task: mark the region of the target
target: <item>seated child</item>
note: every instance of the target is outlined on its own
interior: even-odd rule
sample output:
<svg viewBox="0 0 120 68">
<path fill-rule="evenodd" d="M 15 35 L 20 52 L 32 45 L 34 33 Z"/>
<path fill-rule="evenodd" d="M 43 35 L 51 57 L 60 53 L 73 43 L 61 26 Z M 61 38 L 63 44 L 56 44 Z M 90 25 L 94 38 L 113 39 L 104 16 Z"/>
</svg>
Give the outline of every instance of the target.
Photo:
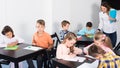
<svg viewBox="0 0 120 68">
<path fill-rule="evenodd" d="M 68 31 L 70 23 L 70 22 L 66 20 L 64 20 L 61 22 L 62 30 L 61 29 L 59 35 L 60 33 L 60 40 L 63 40 L 65 35 L 70 31 Z"/>
<path fill-rule="evenodd" d="M 23 43 L 25 41 L 19 37 L 15 35 L 13 29 L 9 26 L 6 25 L 3 29 L 1 33 L 3 34 L 0 36 L 0 47 L 8 47 L 17 46 L 18 43 Z M 14 68 L 14 63 L 12 62 L 10 63 L 11 67 L 12 68 Z M 19 62 L 19 67 L 22 68 L 22 62 Z"/>
<path fill-rule="evenodd" d="M 95 45 L 91 46 L 88 50 L 88 53 L 89 55 L 94 57 L 99 60 L 99 63 L 98 68 L 120 68 L 120 56 L 114 55 L 112 54 L 114 53 L 108 52 L 106 53 L 102 48 L 97 45 Z"/>
<path fill-rule="evenodd" d="M 100 47 L 106 52 L 113 52 L 111 53 L 115 54 L 113 51 L 113 50 L 110 38 L 106 36 L 106 35 L 101 32 L 96 32 L 98 33 L 95 33 L 94 37 L 93 40 L 94 38 L 94 43 L 92 43 L 92 44 L 87 46 L 87 47 L 84 48 L 84 51 L 87 55 L 88 53 L 88 48 L 92 46 L 94 44 L 95 44 Z"/>
<path fill-rule="evenodd" d="M 56 58 L 61 59 L 67 59 L 75 57 L 77 54 L 81 54 L 82 52 L 82 50 L 74 46 L 75 42 L 76 44 L 77 37 L 74 33 L 71 32 L 67 33 L 67 34 L 61 44 L 58 45 L 56 54 Z"/>
<path fill-rule="evenodd" d="M 86 25 L 86 27 L 82 28 L 77 34 L 78 36 L 83 35 L 89 36 L 94 35 L 95 31 L 96 30 L 92 28 L 92 23 L 91 22 L 87 22 Z"/>
</svg>

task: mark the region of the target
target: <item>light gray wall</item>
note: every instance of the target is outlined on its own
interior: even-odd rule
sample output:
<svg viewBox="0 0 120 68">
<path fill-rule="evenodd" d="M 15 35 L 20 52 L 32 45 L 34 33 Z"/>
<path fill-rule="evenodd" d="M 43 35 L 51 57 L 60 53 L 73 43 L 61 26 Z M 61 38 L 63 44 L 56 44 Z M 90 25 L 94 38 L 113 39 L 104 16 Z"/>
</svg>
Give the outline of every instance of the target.
<svg viewBox="0 0 120 68">
<path fill-rule="evenodd" d="M 36 31 L 35 26 L 37 18 L 38 19 L 44 19 L 46 22 L 46 27 L 45 31 L 46 31 L 51 34 L 54 32 L 59 32 L 59 31 L 61 28 L 61 21 L 65 19 L 66 20 L 70 21 L 71 25 L 69 30 L 75 32 L 76 32 L 84 26 L 85 26 L 86 22 L 88 21 L 92 21 L 94 23 L 94 27 L 97 27 L 99 22 L 98 16 L 99 8 L 101 1 L 102 0 L 0 0 L 0 31 L 2 30 L 3 26 L 8 25 L 9 25 L 14 29 L 15 33 L 23 38 L 26 42 L 31 43 L 32 36 L 35 31 Z M 120 16 L 118 16 L 119 20 L 120 18 Z M 119 36 L 118 39 L 120 39 Z M 119 29 L 118 31 L 120 32 Z M 120 15 L 120 13 L 118 14 Z M 119 23 L 118 24 L 119 26 Z"/>
<path fill-rule="evenodd" d="M 24 39 L 26 40 L 24 41 L 31 43 L 32 36 L 35 31 L 36 31 L 35 28 L 36 20 L 39 19 L 44 19 L 46 22 L 46 31 L 50 33 L 51 31 L 52 33 L 52 23 L 51 25 L 52 21 L 52 0 L 0 0 L 0 30 L 2 29 L 4 25 L 10 25 L 14 30 L 16 34 L 20 36 Z"/>
<path fill-rule="evenodd" d="M 70 24 L 70 29 L 68 30 L 75 32 L 76 32 L 84 26 L 85 26 L 86 22 L 91 21 L 94 23 L 94 27 L 97 27 L 98 21 L 98 16 L 99 8 L 101 1 L 102 0 L 92 0 L 88 2 L 88 0 L 53 0 L 53 15 L 52 13 L 53 17 L 53 25 L 56 25 L 53 27 L 53 31 L 56 32 L 61 29 L 61 21 L 65 19 L 69 21 L 70 21 L 71 25 Z"/>
</svg>

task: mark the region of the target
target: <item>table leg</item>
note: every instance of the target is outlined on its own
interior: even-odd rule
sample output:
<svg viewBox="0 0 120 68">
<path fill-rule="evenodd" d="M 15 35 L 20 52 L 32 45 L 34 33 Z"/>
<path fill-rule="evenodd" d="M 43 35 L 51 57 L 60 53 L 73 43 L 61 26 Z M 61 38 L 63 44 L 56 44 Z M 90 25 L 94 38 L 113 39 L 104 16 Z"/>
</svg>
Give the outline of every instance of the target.
<svg viewBox="0 0 120 68">
<path fill-rule="evenodd" d="M 19 68 L 18 62 L 14 62 L 15 68 Z"/>
</svg>

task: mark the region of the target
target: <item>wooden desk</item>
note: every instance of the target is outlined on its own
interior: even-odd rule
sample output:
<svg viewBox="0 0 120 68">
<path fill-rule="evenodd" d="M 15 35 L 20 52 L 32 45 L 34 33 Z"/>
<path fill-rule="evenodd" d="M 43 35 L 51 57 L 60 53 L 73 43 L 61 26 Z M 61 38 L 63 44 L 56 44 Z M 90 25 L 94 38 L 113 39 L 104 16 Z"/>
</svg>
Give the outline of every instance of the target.
<svg viewBox="0 0 120 68">
<path fill-rule="evenodd" d="M 24 47 L 31 46 L 31 44 L 24 44 L 26 43 L 22 44 L 24 43 L 17 45 L 20 47 L 16 50 L 4 50 L 4 48 L 0 48 L 0 58 L 3 59 L 8 60 L 14 63 L 15 64 L 15 68 L 19 68 L 18 63 L 27 59 L 34 58 L 32 57 L 37 56 L 45 50 L 43 49 L 41 49 L 37 51 L 29 50 L 24 49 Z"/>
<path fill-rule="evenodd" d="M 53 58 L 53 60 L 52 58 L 54 68 L 56 68 L 56 66 L 60 67 L 61 68 L 75 68 L 84 63 L 80 62 L 68 61 L 60 59 Z"/>
<path fill-rule="evenodd" d="M 89 63 L 90 64 L 94 62 L 96 60 L 88 57 L 82 56 L 86 58 L 88 58 L 82 62 L 72 61 L 70 61 L 59 59 L 54 58 L 52 59 L 54 68 L 56 68 L 56 66 L 60 68 L 76 68 L 81 65 L 85 63 Z M 89 60 L 88 61 L 88 59 L 89 59 Z"/>
<path fill-rule="evenodd" d="M 81 45 L 88 45 L 92 43 L 93 43 L 93 38 L 86 37 L 84 34 L 83 36 L 79 37 L 76 43 L 78 47 Z"/>
</svg>

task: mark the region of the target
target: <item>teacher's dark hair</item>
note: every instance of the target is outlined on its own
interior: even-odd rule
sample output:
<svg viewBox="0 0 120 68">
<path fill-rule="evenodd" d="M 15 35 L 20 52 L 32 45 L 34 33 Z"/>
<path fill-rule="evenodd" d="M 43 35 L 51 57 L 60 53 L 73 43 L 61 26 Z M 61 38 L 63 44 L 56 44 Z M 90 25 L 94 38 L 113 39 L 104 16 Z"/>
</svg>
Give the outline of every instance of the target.
<svg viewBox="0 0 120 68">
<path fill-rule="evenodd" d="M 103 6 L 107 8 L 107 11 L 110 11 L 110 7 L 111 8 L 109 4 L 107 2 L 103 2 L 102 1 L 101 6 Z"/>
</svg>

